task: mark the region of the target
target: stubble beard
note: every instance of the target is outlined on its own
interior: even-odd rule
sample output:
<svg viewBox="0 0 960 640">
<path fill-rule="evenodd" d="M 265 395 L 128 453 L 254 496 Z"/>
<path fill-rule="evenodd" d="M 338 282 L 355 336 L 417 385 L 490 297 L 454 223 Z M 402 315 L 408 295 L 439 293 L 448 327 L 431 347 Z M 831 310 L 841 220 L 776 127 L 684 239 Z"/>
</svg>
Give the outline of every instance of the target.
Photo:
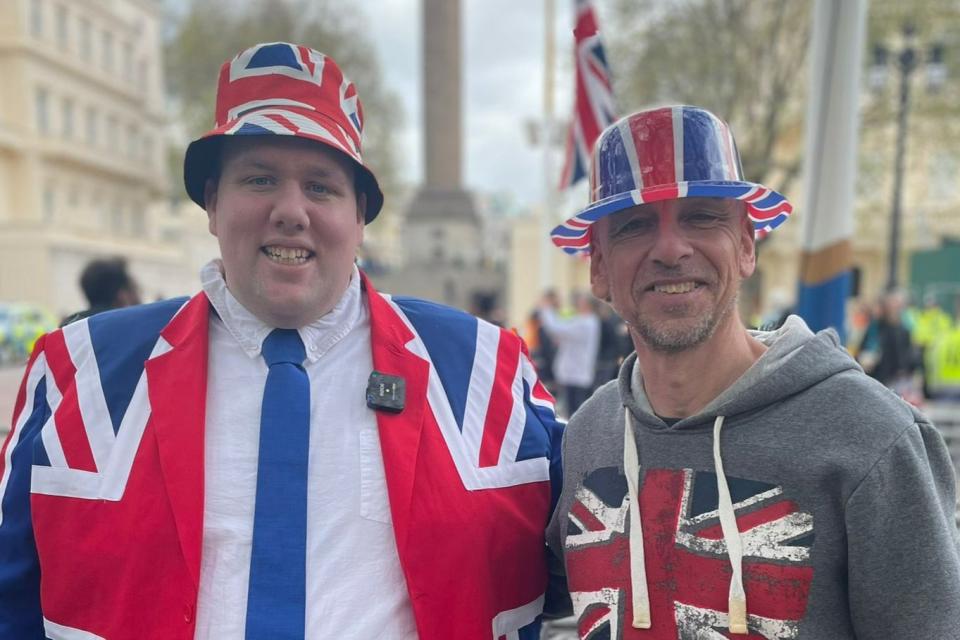
<svg viewBox="0 0 960 640">
<path fill-rule="evenodd" d="M 666 353 L 678 353 L 703 344 L 713 336 L 717 328 L 733 311 L 737 305 L 738 296 L 734 295 L 721 307 L 714 307 L 710 313 L 702 314 L 689 320 L 683 319 L 656 322 L 651 319 L 642 317 L 638 314 L 631 323 L 632 328 L 651 350 Z"/>
</svg>

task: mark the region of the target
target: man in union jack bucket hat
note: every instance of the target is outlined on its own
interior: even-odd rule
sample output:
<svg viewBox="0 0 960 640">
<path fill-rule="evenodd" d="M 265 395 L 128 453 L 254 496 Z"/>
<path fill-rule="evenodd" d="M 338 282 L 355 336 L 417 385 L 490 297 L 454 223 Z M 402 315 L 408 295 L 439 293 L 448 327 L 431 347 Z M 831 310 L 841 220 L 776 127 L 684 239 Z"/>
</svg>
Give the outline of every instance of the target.
<svg viewBox="0 0 960 640">
<path fill-rule="evenodd" d="M 201 271 L 202 291 L 194 296 L 95 315 L 40 338 L 25 375 L 10 435 L 0 451 L 0 638 L 209 639 L 363 638 L 440 640 L 538 637 L 548 578 L 544 531 L 559 485 L 560 424 L 517 335 L 435 302 L 381 295 L 354 263 L 365 225 L 379 214 L 384 198 L 362 154 L 363 109 L 356 88 L 331 57 L 303 45 L 277 42 L 254 45 L 224 63 L 220 71 L 214 128 L 188 147 L 183 168 L 186 192 L 206 213 L 221 254 Z"/>
<path fill-rule="evenodd" d="M 561 498 L 548 529 L 548 544 L 563 560 L 581 637 L 669 638 L 732 634 L 768 638 L 834 638 L 951 637 L 960 618 L 960 552 L 954 520 L 956 483 L 944 442 L 930 421 L 863 373 L 830 329 L 815 335 L 794 315 L 776 332 L 748 331 L 736 311 L 737 292 L 756 267 L 755 238 L 776 228 L 788 218 L 792 207 L 781 194 L 743 178 L 736 146 L 728 125 L 705 109 L 675 105 L 629 114 L 601 133 L 592 158 L 590 205 L 552 231 L 553 242 L 569 254 L 589 254 L 592 293 L 610 304 L 628 325 L 636 352 L 625 360 L 617 379 L 601 387 L 569 421 L 564 437 L 564 480 Z"/>
</svg>

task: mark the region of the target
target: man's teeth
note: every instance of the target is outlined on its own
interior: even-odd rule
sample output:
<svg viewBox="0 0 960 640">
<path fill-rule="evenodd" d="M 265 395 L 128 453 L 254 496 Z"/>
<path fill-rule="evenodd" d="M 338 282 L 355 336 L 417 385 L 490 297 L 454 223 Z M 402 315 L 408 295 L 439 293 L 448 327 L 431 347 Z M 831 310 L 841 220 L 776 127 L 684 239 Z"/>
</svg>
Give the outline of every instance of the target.
<svg viewBox="0 0 960 640">
<path fill-rule="evenodd" d="M 310 254 L 308 250 L 297 248 L 292 248 L 269 246 L 271 247 L 265 247 L 264 252 L 272 259 L 278 261 L 292 264 L 305 262 L 309 258 Z"/>
<path fill-rule="evenodd" d="M 685 293 L 692 291 L 699 286 L 694 282 L 685 282 L 681 283 L 654 285 L 654 291 L 662 293 L 674 294 Z"/>
</svg>

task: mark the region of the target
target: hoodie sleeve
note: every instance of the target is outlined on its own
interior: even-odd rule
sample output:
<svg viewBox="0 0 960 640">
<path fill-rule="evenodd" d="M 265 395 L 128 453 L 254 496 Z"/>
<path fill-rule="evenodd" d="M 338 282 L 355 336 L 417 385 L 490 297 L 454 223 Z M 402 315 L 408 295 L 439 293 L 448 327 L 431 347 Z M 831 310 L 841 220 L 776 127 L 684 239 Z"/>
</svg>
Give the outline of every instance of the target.
<svg viewBox="0 0 960 640">
<path fill-rule="evenodd" d="M 857 639 L 863 640 L 895 638 L 953 638 L 960 620 L 960 552 L 956 522 L 956 481 L 951 461 L 942 437 L 930 423 L 920 422 L 905 430 L 874 466 L 850 497 L 846 506 L 846 523 L 848 542 L 849 605 Z"/>
</svg>

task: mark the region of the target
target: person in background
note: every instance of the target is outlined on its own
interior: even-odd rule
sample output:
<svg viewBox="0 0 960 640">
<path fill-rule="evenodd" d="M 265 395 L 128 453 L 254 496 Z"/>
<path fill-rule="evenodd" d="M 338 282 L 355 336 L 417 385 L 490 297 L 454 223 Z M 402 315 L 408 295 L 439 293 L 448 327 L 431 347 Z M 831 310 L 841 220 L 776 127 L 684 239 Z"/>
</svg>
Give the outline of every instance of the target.
<svg viewBox="0 0 960 640">
<path fill-rule="evenodd" d="M 634 350 L 627 325 L 623 321 L 609 305 L 601 305 L 597 311 L 600 321 L 600 338 L 597 359 L 596 375 L 594 383 L 594 389 L 615 378 L 624 359 Z"/>
<path fill-rule="evenodd" d="M 559 395 L 553 372 L 554 361 L 556 357 L 557 347 L 544 326 L 538 305 L 529 315 L 527 328 L 528 342 L 531 352 L 531 357 L 540 376 L 541 381 L 554 397 Z M 542 298 L 548 306 L 556 309 L 559 305 L 559 299 L 554 289 L 548 289 L 543 294 Z"/>
<path fill-rule="evenodd" d="M 140 304 L 139 290 L 135 281 L 128 272 L 126 259 L 120 257 L 96 259 L 89 262 L 84 268 L 80 277 L 79 284 L 88 303 L 88 308 L 68 316 L 61 322 L 62 326 L 104 311 Z"/>
<path fill-rule="evenodd" d="M 931 398 L 927 363 L 928 357 L 937 341 L 949 334 L 953 324 L 951 317 L 940 305 L 935 295 L 928 294 L 924 298 L 924 307 L 916 313 L 912 337 L 917 349 L 917 363 L 923 382 L 922 387 L 923 397 L 927 399 Z"/>
<path fill-rule="evenodd" d="M 559 386 L 568 416 L 573 414 L 592 392 L 600 341 L 600 319 L 590 296 L 582 292 L 574 292 L 572 296 L 573 314 L 568 317 L 560 316 L 555 297 L 545 295 L 539 308 L 539 316 L 543 327 L 556 346 L 556 353 L 553 364 L 554 379 Z"/>
<path fill-rule="evenodd" d="M 895 638 L 957 638 L 960 618 L 960 549 L 956 524 L 956 477 L 943 437 L 927 417 L 863 373 L 831 329 L 813 334 L 801 318 L 791 314 L 778 331 L 748 331 L 736 308 L 742 283 L 756 271 L 756 233 L 774 233 L 793 208 L 783 195 L 743 177 L 732 131 L 718 116 L 695 106 L 672 106 L 632 113 L 611 125 L 599 136 L 592 158 L 590 204 L 552 232 L 553 242 L 569 253 L 589 253 L 592 293 L 612 306 L 629 325 L 636 352 L 623 363 L 618 379 L 601 387 L 569 420 L 563 441 L 564 477 L 562 496 L 547 532 L 551 549 L 563 559 L 580 637 L 661 640 L 744 637 L 773 639 L 888 640 Z"/>
<path fill-rule="evenodd" d="M 317 640 L 343 637 L 386 640 L 537 639 L 549 579 L 544 530 L 560 485 L 560 424 L 517 335 L 457 310 L 420 299 L 382 296 L 354 262 L 367 225 L 379 215 L 384 199 L 375 175 L 360 156 L 364 113 L 356 88 L 332 58 L 305 46 L 274 41 L 247 48 L 221 67 L 214 130 L 189 144 L 183 161 L 188 196 L 204 210 L 221 254 L 201 270 L 202 290 L 194 296 L 93 315 L 42 337 L 25 372 L 11 431 L 0 452 L 0 639 L 205 640 Z"/>
<path fill-rule="evenodd" d="M 868 374 L 888 387 L 902 389 L 907 386 L 917 367 L 917 355 L 912 342 L 910 331 L 904 324 L 905 298 L 901 291 L 890 291 L 881 298 L 880 313 L 877 319 L 876 330 L 877 361 Z"/>
</svg>

